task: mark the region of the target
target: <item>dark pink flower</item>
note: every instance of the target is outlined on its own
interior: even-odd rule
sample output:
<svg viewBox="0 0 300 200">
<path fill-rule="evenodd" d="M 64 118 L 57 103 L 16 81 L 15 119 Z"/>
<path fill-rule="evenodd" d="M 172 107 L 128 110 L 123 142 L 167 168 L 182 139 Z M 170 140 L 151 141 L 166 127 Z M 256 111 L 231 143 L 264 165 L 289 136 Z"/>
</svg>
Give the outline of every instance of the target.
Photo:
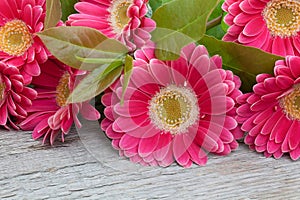
<svg viewBox="0 0 300 200">
<path fill-rule="evenodd" d="M 17 124 L 16 126 L 17 121 L 25 119 L 27 116 L 27 109 L 32 105 L 32 101 L 37 95 L 36 91 L 28 87 L 24 86 L 24 80 L 18 69 L 15 67 L 9 66 L 2 62 L 0 62 L 0 126 L 3 126 L 8 129 L 11 127 L 18 130 Z"/>
<path fill-rule="evenodd" d="M 89 27 L 94 28 L 100 31 L 105 35 L 110 38 L 115 38 L 123 43 L 132 51 L 143 46 L 148 43 L 151 37 L 150 32 L 154 30 L 156 26 L 155 22 L 152 19 L 145 17 L 148 11 L 147 6 L 148 0 L 82 0 L 75 5 L 75 9 L 80 13 L 70 15 L 67 24 L 74 26 L 85 26 Z"/>
<path fill-rule="evenodd" d="M 230 26 L 223 40 L 236 42 L 241 44 L 258 48 L 271 53 L 283 56 L 290 55 L 300 56 L 300 2 L 297 0 L 226 0 L 223 5 L 223 10 L 229 13 L 225 17 L 225 22 Z"/>
<path fill-rule="evenodd" d="M 74 87 L 75 80 L 85 73 L 85 72 L 73 69 L 68 66 L 62 64 L 55 60 L 50 59 L 45 63 L 40 65 L 41 69 L 41 75 L 33 78 L 32 83 L 38 94 L 37 98 L 33 102 L 32 106 L 28 110 L 29 116 L 19 124 L 22 130 L 33 130 L 32 136 L 35 139 L 42 137 L 44 138 L 43 143 L 48 139 L 52 145 L 57 137 L 57 136 L 61 136 L 62 141 L 64 141 L 64 137 L 69 131 L 74 122 L 80 129 L 81 125 L 77 117 L 79 113 L 86 119 L 91 120 L 96 120 L 100 118 L 100 115 L 96 109 L 88 102 L 69 104 L 66 102 L 69 95 L 72 91 Z"/>
<path fill-rule="evenodd" d="M 39 63 L 43 63 L 47 60 L 50 53 L 46 49 L 42 42 L 35 33 L 42 31 L 44 27 L 45 11 L 45 0 L 32 0 L 28 1 L 12 0 L 1 0 L 0 7 L 0 59 L 5 59 L 8 65 L 18 67 L 22 75 L 23 75 L 25 84 L 29 84 L 33 76 L 38 76 L 40 73 Z"/>
<path fill-rule="evenodd" d="M 102 96 L 102 102 L 106 107 L 104 113 L 106 117 L 102 122 L 102 128 L 111 139 L 113 147 L 119 150 L 120 154 L 128 157 L 131 161 L 145 165 L 153 165 L 168 166 L 175 161 L 185 167 L 189 167 L 193 162 L 200 165 L 205 165 L 207 161 L 207 153 L 211 152 L 220 155 L 227 155 L 238 146 L 232 131 L 237 128 L 236 115 L 234 108 L 235 104 L 235 98 L 242 94 L 238 89 L 241 80 L 230 72 L 222 69 L 222 61 L 219 56 L 209 57 L 205 47 L 192 44 L 185 47 L 182 51 L 180 59 L 168 62 L 162 62 L 154 57 L 154 49 L 145 48 L 136 51 L 133 72 L 125 97 L 124 105 L 119 104 L 122 93 L 122 77 Z"/>
<path fill-rule="evenodd" d="M 274 75 L 262 74 L 257 76 L 257 83 L 253 88 L 253 92 L 243 95 L 238 98 L 238 102 L 242 105 L 237 110 L 238 116 L 237 118 L 238 122 L 242 124 L 242 130 L 246 132 L 245 143 L 249 145 L 251 149 L 255 150 L 258 152 L 263 152 L 266 157 L 274 156 L 275 158 L 279 158 L 285 153 L 289 153 L 292 160 L 297 160 L 300 156 L 300 67 L 300 58 L 295 56 L 288 56 L 285 61 L 281 60 L 276 62 L 274 70 Z"/>
</svg>

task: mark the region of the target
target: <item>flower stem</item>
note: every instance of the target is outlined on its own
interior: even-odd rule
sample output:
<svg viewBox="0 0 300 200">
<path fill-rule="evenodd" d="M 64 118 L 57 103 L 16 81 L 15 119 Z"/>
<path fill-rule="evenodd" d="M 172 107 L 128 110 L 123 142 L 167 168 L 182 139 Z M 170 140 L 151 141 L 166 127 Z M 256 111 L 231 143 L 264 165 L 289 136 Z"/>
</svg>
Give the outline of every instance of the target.
<svg viewBox="0 0 300 200">
<path fill-rule="evenodd" d="M 206 30 L 208 30 L 220 24 L 222 20 L 223 16 L 221 14 L 220 16 L 208 22 L 207 22 L 206 26 Z"/>
</svg>

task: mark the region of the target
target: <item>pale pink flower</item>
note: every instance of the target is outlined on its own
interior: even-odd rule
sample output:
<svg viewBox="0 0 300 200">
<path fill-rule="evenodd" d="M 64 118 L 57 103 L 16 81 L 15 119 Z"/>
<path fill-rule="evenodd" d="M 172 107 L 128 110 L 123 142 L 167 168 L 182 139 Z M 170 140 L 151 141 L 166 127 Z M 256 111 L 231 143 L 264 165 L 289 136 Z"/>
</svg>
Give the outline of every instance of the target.
<svg viewBox="0 0 300 200">
<path fill-rule="evenodd" d="M 78 119 L 79 112 L 85 119 L 92 120 L 96 120 L 100 118 L 100 115 L 96 109 L 88 102 L 69 104 L 66 101 L 75 86 L 75 80 L 86 73 L 85 72 L 73 69 L 55 60 L 50 59 L 45 63 L 40 65 L 41 69 L 41 75 L 33 78 L 32 83 L 38 94 L 37 98 L 33 102 L 32 106 L 28 110 L 29 115 L 25 120 L 20 123 L 20 128 L 23 130 L 33 130 L 32 137 L 36 139 L 43 137 L 43 143 L 45 143 L 48 139 L 52 145 L 59 135 L 63 142 L 65 136 L 69 131 L 74 122 L 79 129 L 82 126 Z"/>
<path fill-rule="evenodd" d="M 292 55 L 300 56 L 300 1 L 296 0 L 226 0 L 221 8 L 228 13 L 225 17 L 225 22 L 230 26 L 223 40 L 236 42 L 241 44 L 258 48 L 271 53 L 283 56 Z"/>
<path fill-rule="evenodd" d="M 24 80 L 18 69 L 15 67 L 10 66 L 0 61 L 0 126 L 4 126 L 7 129 L 11 128 L 18 129 L 16 123 L 20 120 L 24 120 L 27 116 L 27 109 L 32 105 L 32 101 L 37 95 L 36 91 L 24 85 Z"/>
<path fill-rule="evenodd" d="M 98 30 L 108 37 L 117 39 L 123 43 L 132 51 L 145 45 L 150 41 L 151 37 L 150 32 L 154 30 L 156 26 L 155 22 L 152 19 L 145 17 L 148 11 L 147 6 L 148 0 L 82 0 L 75 5 L 75 9 L 80 13 L 70 15 L 67 24 L 74 26 L 84 26 L 94 28 Z"/>
<path fill-rule="evenodd" d="M 175 161 L 182 166 L 189 167 L 194 163 L 201 165 L 205 165 L 207 161 L 207 153 L 211 152 L 218 155 L 227 155 L 238 146 L 232 131 L 237 128 L 236 115 L 234 108 L 235 104 L 235 98 L 242 94 L 238 89 L 241 80 L 231 72 L 222 69 L 222 60 L 218 55 L 210 58 L 205 47 L 192 44 L 183 48 L 180 59 L 168 62 L 162 62 L 154 57 L 154 49 L 144 48 L 136 52 L 133 73 L 124 97 L 124 106 L 120 102 L 122 91 L 123 76 L 102 96 L 102 103 L 106 106 L 104 113 L 106 117 L 101 124 L 108 137 L 112 139 L 112 144 L 115 149 L 119 150 L 120 154 L 127 157 L 132 161 L 144 165 L 153 165 L 168 166 Z"/>
<path fill-rule="evenodd" d="M 238 122 L 242 124 L 242 130 L 246 132 L 245 143 L 249 145 L 251 149 L 261 152 L 267 157 L 273 156 L 278 159 L 285 153 L 289 153 L 292 160 L 297 160 L 300 156 L 300 67 L 300 58 L 295 56 L 288 56 L 285 60 L 281 60 L 276 62 L 274 70 L 274 75 L 262 74 L 257 76 L 257 83 L 253 88 L 253 92 L 243 95 L 238 98 L 238 102 L 242 105 L 237 110 L 238 116 L 237 118 Z"/>
</svg>

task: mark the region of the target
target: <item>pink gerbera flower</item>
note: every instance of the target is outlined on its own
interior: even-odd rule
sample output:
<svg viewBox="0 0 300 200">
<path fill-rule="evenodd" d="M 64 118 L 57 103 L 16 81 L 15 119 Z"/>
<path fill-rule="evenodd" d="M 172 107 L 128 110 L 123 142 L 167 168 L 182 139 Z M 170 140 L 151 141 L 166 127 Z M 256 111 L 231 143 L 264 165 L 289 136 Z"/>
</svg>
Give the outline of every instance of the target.
<svg viewBox="0 0 300 200">
<path fill-rule="evenodd" d="M 300 1 L 296 0 L 226 0 L 223 5 L 223 10 L 229 13 L 225 17 L 225 21 L 230 27 L 223 39 L 226 41 L 233 41 L 241 44 L 258 48 L 271 53 L 283 56 L 290 55 L 300 56 Z"/>
<path fill-rule="evenodd" d="M 275 65 L 274 72 L 275 75 L 263 74 L 257 76 L 257 83 L 253 88 L 253 93 L 244 94 L 237 99 L 241 105 L 237 110 L 238 116 L 238 122 L 242 124 L 242 130 L 247 132 L 247 136 L 245 138 L 245 143 L 258 152 L 263 152 L 266 157 L 274 156 L 275 158 L 279 158 L 285 153 L 289 153 L 292 159 L 295 160 L 300 157 L 300 67 L 300 57 L 290 56 L 284 61 L 277 61 Z"/>
<path fill-rule="evenodd" d="M 27 115 L 26 109 L 31 106 L 33 99 L 37 96 L 36 91 L 28 87 L 24 86 L 24 80 L 18 69 L 15 67 L 9 66 L 2 62 L 0 62 L 0 126 L 3 126 L 8 129 L 11 127 L 15 129 L 19 129 L 18 128 L 15 123 L 20 120 L 24 119 Z"/>
<path fill-rule="evenodd" d="M 41 65 L 41 75 L 33 78 L 32 83 L 39 94 L 35 100 L 34 99 L 32 106 L 28 109 L 29 115 L 25 120 L 20 123 L 21 130 L 33 130 L 32 134 L 34 139 L 44 137 L 43 143 L 49 139 L 52 145 L 57 137 L 57 136 L 61 136 L 62 141 L 64 141 L 64 137 L 69 131 L 74 121 L 78 128 L 82 127 L 77 116 L 80 112 L 85 119 L 92 120 L 96 120 L 100 118 L 98 111 L 87 102 L 72 104 L 67 104 L 66 101 L 70 93 L 74 87 L 75 79 L 86 73 L 85 72 L 76 70 L 60 63 L 58 61 L 49 59 L 47 62 Z"/>
<path fill-rule="evenodd" d="M 232 131 L 238 126 L 235 118 L 235 98 L 242 93 L 238 90 L 241 81 L 229 71 L 222 70 L 222 61 L 219 56 L 209 57 L 205 47 L 192 44 L 183 48 L 180 59 L 164 63 L 154 57 L 154 49 L 146 49 L 138 50 L 135 54 L 136 59 L 134 63 L 133 73 L 125 97 L 124 105 L 119 104 L 122 93 L 122 77 L 102 96 L 102 102 L 106 107 L 104 113 L 106 117 L 102 122 L 102 128 L 112 140 L 113 147 L 119 150 L 120 154 L 128 157 L 131 161 L 145 165 L 154 165 L 167 166 L 176 161 L 182 166 L 189 167 L 193 162 L 203 166 L 207 161 L 207 153 L 211 152 L 220 155 L 227 155 L 238 146 Z"/>
<path fill-rule="evenodd" d="M 42 42 L 35 34 L 36 33 L 42 31 L 44 27 L 45 11 L 45 0 L 33 0 L 29 1 L 11 0 L 1 0 L 0 5 L 0 58 L 5 60 L 9 65 L 18 67 L 24 78 L 25 85 L 31 82 L 32 76 L 38 76 L 40 73 L 39 63 L 43 63 L 48 59 L 49 54 Z"/>
<path fill-rule="evenodd" d="M 69 18 L 67 24 L 70 24 L 72 26 L 85 26 L 89 27 L 94 28 L 100 31 L 105 35 L 110 38 L 115 38 L 124 43 L 130 50 L 134 50 L 143 46 L 150 40 L 151 36 L 149 32 L 153 31 L 155 28 L 155 23 L 152 19 L 145 17 L 148 11 L 147 6 L 148 0 L 82 0 L 75 5 L 75 9 L 80 13 L 78 14 L 72 14 Z"/>
</svg>

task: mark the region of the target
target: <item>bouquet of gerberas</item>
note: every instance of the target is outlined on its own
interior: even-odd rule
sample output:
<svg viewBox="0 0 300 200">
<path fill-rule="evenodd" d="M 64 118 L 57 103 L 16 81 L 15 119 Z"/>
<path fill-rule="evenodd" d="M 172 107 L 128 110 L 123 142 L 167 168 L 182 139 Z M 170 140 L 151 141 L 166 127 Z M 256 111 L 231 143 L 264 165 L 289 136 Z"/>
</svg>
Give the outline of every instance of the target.
<svg viewBox="0 0 300 200">
<path fill-rule="evenodd" d="M 73 124 L 81 128 L 78 114 L 89 120 L 98 120 L 102 112 L 101 128 L 112 142 L 113 147 L 133 162 L 148 165 L 168 166 L 175 162 L 184 167 L 188 167 L 195 163 L 199 165 L 206 165 L 208 153 L 223 156 L 238 148 L 238 140 L 242 139 L 252 149 L 277 158 L 288 152 L 293 160 L 300 158 L 300 57 L 300 1 L 294 0 L 119 0 L 1 0 L 0 8 L 0 125 L 7 129 L 31 130 L 34 139 L 43 138 L 43 143 L 47 142 L 54 143 L 57 138 L 63 141 Z M 96 97 L 102 98 L 95 104 L 105 108 L 99 112 L 89 101 Z"/>
</svg>

